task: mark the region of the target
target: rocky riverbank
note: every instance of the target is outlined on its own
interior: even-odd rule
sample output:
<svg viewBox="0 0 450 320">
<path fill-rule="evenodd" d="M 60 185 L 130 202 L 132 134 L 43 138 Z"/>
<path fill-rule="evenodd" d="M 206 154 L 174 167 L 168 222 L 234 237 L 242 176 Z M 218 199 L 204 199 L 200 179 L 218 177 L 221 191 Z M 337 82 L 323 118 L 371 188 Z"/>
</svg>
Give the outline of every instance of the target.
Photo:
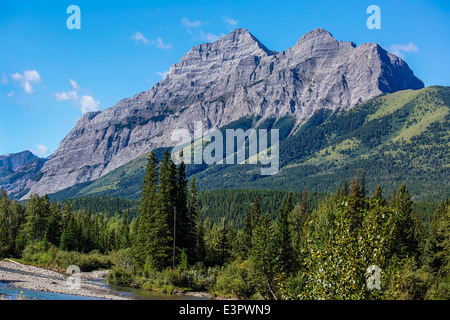
<svg viewBox="0 0 450 320">
<path fill-rule="evenodd" d="M 109 289 L 89 281 L 92 279 L 100 279 L 106 277 L 107 271 L 99 271 L 88 273 L 80 273 L 81 285 L 78 287 L 68 284 L 68 276 L 54 271 L 22 264 L 10 260 L 0 261 L 0 282 L 19 288 L 40 291 L 82 296 L 113 300 L 125 300 L 129 298 L 111 293 Z"/>
</svg>

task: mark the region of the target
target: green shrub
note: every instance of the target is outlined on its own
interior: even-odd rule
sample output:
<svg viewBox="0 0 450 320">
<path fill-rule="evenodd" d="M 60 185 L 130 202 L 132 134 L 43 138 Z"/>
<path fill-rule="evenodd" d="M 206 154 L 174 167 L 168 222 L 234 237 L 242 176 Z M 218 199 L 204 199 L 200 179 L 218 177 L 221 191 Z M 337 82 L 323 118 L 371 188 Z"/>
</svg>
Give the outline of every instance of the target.
<svg viewBox="0 0 450 320">
<path fill-rule="evenodd" d="M 73 251 L 64 251 L 56 247 L 52 246 L 45 250 L 45 244 L 42 242 L 28 244 L 22 254 L 22 258 L 24 261 L 39 265 L 54 267 L 65 269 L 71 265 L 75 265 L 79 266 L 82 272 L 88 272 L 101 269 L 109 269 L 113 264 L 112 258 L 107 255 L 101 254 L 97 251 L 94 251 L 88 254 L 84 254 Z"/>
<path fill-rule="evenodd" d="M 222 268 L 217 277 L 215 289 L 218 293 L 228 295 L 232 295 L 240 299 L 247 299 L 251 297 L 255 293 L 254 278 L 253 276 L 254 272 L 254 268 L 253 264 L 250 260 L 246 260 L 242 261 L 237 260 Z"/>
<path fill-rule="evenodd" d="M 108 273 L 107 278 L 107 282 L 113 285 L 120 286 L 130 286 L 133 282 L 133 275 L 128 271 L 122 268 L 118 267 L 113 267 L 111 271 L 109 272 Z"/>
<path fill-rule="evenodd" d="M 113 257 L 114 265 L 121 268 L 125 269 L 130 272 L 134 274 L 137 267 L 134 261 L 132 253 L 131 248 L 127 248 L 129 249 L 123 249 L 119 250 L 113 254 Z"/>
</svg>

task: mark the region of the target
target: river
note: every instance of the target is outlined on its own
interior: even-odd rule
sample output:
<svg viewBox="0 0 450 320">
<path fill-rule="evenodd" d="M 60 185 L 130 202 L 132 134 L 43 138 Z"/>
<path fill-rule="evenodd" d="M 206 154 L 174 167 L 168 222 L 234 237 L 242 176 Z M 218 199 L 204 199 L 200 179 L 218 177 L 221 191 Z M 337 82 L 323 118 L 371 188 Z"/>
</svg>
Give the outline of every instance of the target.
<svg viewBox="0 0 450 320">
<path fill-rule="evenodd" d="M 102 300 L 104 299 L 76 295 L 72 295 L 56 293 L 31 290 L 9 285 L 8 283 L 2 282 L 0 280 L 0 296 L 10 300 L 16 300 L 21 293 L 26 299 L 37 300 Z M 89 281 L 99 285 L 100 285 L 108 289 L 110 294 L 124 296 L 136 300 L 208 300 L 207 298 L 195 297 L 183 295 L 173 295 L 138 289 L 124 287 L 120 287 L 107 284 L 104 280 L 98 279 L 94 279 Z"/>
</svg>

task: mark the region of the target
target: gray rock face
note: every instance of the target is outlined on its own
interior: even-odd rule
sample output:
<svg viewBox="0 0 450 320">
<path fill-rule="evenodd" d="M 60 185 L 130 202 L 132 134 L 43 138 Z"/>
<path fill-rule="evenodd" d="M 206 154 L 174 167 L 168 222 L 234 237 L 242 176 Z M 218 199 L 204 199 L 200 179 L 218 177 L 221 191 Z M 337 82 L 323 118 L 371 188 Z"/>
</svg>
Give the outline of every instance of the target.
<svg viewBox="0 0 450 320">
<path fill-rule="evenodd" d="M 7 170 L 14 171 L 26 163 L 30 162 L 34 160 L 39 157 L 36 157 L 33 153 L 29 151 L 25 151 L 19 153 L 3 155 L 0 155 L 0 170 Z"/>
<path fill-rule="evenodd" d="M 326 108 L 334 110 L 340 108 L 345 110 L 379 95 L 406 89 L 423 89 L 423 82 L 416 77 L 403 60 L 387 52 L 377 44 L 364 44 L 357 46 L 351 42 L 340 42 L 324 29 L 315 29 L 299 39 L 295 46 L 280 53 L 269 50 L 245 29 L 238 29 L 213 43 L 207 43 L 194 47 L 177 63 L 172 66 L 168 75 L 151 89 L 119 102 L 116 106 L 100 112 L 85 114 L 61 143 L 58 149 L 44 166 L 39 174 L 39 179 L 30 180 L 24 188 L 28 190 L 23 199 L 34 193 L 53 193 L 78 183 L 96 179 L 122 165 L 158 147 L 174 146 L 171 137 L 173 129 L 184 128 L 192 130 L 194 121 L 202 120 L 205 129 L 219 128 L 248 115 L 258 115 L 264 118 L 273 117 L 278 118 L 290 114 L 300 123 L 308 119 L 318 109 Z"/>
<path fill-rule="evenodd" d="M 23 191 L 26 185 L 32 178 L 36 176 L 42 168 L 46 160 L 38 157 L 28 151 L 25 151 L 20 153 L 4 155 L 0 156 L 0 187 L 10 192 L 18 192 Z"/>
</svg>

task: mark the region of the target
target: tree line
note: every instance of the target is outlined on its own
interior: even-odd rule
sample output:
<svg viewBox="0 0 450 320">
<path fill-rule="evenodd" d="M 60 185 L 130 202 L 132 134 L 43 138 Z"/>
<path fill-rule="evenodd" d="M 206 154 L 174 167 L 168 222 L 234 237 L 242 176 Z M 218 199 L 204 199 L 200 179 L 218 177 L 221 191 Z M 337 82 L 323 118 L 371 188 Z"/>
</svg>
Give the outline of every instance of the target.
<svg viewBox="0 0 450 320">
<path fill-rule="evenodd" d="M 133 225 L 129 225 L 127 213 L 125 210 L 122 217 L 117 216 L 109 217 L 105 215 L 94 215 L 89 211 L 81 210 L 73 213 L 71 203 L 61 205 L 55 201 L 51 202 L 48 196 L 41 197 L 34 195 L 25 203 L 21 203 L 16 200 L 10 200 L 6 191 L 2 190 L 0 194 L 0 257 L 20 257 L 27 246 L 39 242 L 43 242 L 46 248 L 53 246 L 65 251 L 75 251 L 86 253 L 96 250 L 103 253 L 129 247 L 131 243 L 130 230 L 133 231 Z"/>
<path fill-rule="evenodd" d="M 334 194 L 323 197 L 319 204 L 312 204 L 310 195 L 305 188 L 300 197 L 287 192 L 276 215 L 270 214 L 258 197 L 252 200 L 252 206 L 238 226 L 233 216 L 220 219 L 200 216 L 197 187 L 195 177 L 188 183 L 184 162 L 176 166 L 167 150 L 159 162 L 154 153 L 149 156 L 142 188 L 140 216 L 130 220 L 126 210 L 119 216 L 94 215 L 84 210 L 73 212 L 70 203 L 60 204 L 47 198 L 34 195 L 25 204 L 10 200 L 4 190 L 0 197 L 0 256 L 20 257 L 36 242 L 43 243 L 44 250 L 52 247 L 64 251 L 116 253 L 113 267 L 108 280 L 113 283 L 160 290 L 162 286 L 170 285 L 197 290 L 204 290 L 240 298 L 275 299 L 450 299 L 450 201 L 446 200 L 438 206 L 426 232 L 420 215 L 414 212 L 411 197 L 406 186 L 402 184 L 387 200 L 379 186 L 371 195 L 366 188 L 366 174 L 356 175 L 350 184 L 346 181 Z M 369 285 L 372 280 L 380 285 L 375 289 Z"/>
</svg>

